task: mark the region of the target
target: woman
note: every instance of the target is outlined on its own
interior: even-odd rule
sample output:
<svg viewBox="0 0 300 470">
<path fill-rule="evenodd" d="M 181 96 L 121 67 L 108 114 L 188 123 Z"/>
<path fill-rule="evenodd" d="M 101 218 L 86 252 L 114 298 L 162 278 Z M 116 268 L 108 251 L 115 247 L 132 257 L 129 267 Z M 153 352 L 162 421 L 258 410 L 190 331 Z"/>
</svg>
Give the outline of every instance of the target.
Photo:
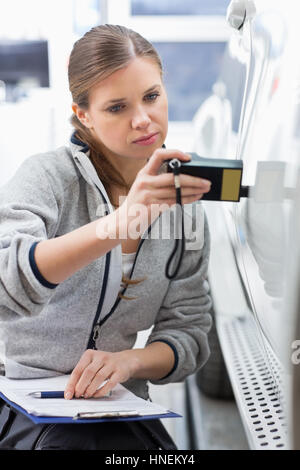
<svg viewBox="0 0 300 470">
<path fill-rule="evenodd" d="M 199 213 L 197 231 L 201 236 L 199 248 L 186 251 L 177 276 L 171 281 L 165 277 L 164 268 L 174 246 L 174 236 L 163 239 L 149 236 L 160 220 L 172 230 L 173 220 L 162 217 L 171 212 L 175 202 L 174 175 L 165 172 L 164 161 L 173 158 L 188 162 L 190 157 L 182 152 L 163 148 L 168 126 L 168 106 L 160 59 L 152 45 L 138 34 L 122 26 L 103 25 L 94 28 L 75 43 L 69 60 L 69 82 L 73 100 L 72 123 L 75 129 L 69 146 L 27 158 L 0 194 L 0 294 L 1 338 L 5 345 L 5 375 L 10 378 L 33 378 L 72 373 L 65 390 L 65 398 L 80 397 L 101 397 L 120 383 L 142 398 L 149 399 L 147 381 L 157 384 L 182 381 L 206 362 L 209 352 L 207 337 L 211 322 L 209 311 L 211 304 L 206 276 L 209 252 L 209 233 L 202 205 L 196 204 Z M 0 448 L 62 448 L 115 449 L 176 448 L 159 420 L 129 423 L 108 423 L 97 425 L 34 425 L 2 404 L 2 416 L 11 421 L 0 437 Z M 182 204 L 197 202 L 210 187 L 210 182 L 187 175 L 180 175 Z M 144 348 L 132 349 L 138 332 L 154 326 Z M 152 207 L 159 207 L 154 216 Z M 124 295 L 130 288 L 132 296 Z"/>
</svg>

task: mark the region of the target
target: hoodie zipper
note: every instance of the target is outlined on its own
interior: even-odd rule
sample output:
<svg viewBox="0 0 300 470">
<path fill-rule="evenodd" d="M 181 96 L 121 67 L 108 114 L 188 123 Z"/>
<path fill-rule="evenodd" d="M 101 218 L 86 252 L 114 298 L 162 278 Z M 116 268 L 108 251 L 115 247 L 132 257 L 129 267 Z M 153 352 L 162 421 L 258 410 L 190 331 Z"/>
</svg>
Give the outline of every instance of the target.
<svg viewBox="0 0 300 470">
<path fill-rule="evenodd" d="M 96 349 L 95 343 L 96 339 L 96 334 L 97 328 L 96 328 L 98 320 L 100 317 L 104 301 L 108 281 L 110 265 L 111 257 L 111 253 L 110 251 L 106 254 L 105 261 L 105 265 L 103 281 L 101 291 L 99 302 L 93 322 L 92 328 L 88 342 L 87 349 Z M 99 187 L 95 183 L 95 186 L 98 190 L 106 205 L 108 208 L 108 203 L 105 197 Z M 106 208 L 104 217 L 105 216 L 109 215 L 109 210 Z"/>
</svg>

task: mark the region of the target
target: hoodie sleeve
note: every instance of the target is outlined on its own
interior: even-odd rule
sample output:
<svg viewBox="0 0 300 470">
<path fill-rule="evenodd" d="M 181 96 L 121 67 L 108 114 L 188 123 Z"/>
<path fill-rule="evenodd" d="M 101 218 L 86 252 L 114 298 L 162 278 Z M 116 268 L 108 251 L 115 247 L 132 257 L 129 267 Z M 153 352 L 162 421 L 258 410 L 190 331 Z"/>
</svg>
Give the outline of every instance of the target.
<svg viewBox="0 0 300 470">
<path fill-rule="evenodd" d="M 19 316 L 31 316 L 38 315 L 54 293 L 56 284 L 48 283 L 39 276 L 34 259 L 34 248 L 38 242 L 54 236 L 58 222 L 59 215 L 58 204 L 53 189 L 54 183 L 51 177 L 43 165 L 43 159 L 38 156 L 33 156 L 26 159 L 20 166 L 9 182 L 0 188 L 0 320 L 11 320 Z"/>
<path fill-rule="evenodd" d="M 159 380 L 150 380 L 155 384 L 163 384 L 182 381 L 188 376 L 204 365 L 210 354 L 207 335 L 211 327 L 212 322 L 210 312 L 212 305 L 207 278 L 207 273 L 209 258 L 210 244 L 209 229 L 206 216 L 202 207 L 203 214 L 202 225 L 203 241 L 201 249 L 192 249 L 186 250 L 183 258 L 182 265 L 176 278 L 170 281 L 169 287 L 159 312 L 153 329 L 148 339 L 147 344 L 157 341 L 163 341 L 173 349 L 175 361 L 173 369 L 166 376 Z"/>
</svg>

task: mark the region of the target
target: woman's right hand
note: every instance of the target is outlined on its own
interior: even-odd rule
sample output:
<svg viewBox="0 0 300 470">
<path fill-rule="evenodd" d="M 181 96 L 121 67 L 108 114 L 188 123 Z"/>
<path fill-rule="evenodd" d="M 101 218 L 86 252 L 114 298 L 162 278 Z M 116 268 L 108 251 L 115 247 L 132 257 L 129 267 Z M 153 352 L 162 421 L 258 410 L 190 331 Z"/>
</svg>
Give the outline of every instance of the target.
<svg viewBox="0 0 300 470">
<path fill-rule="evenodd" d="M 127 196 L 118 209 L 120 220 L 127 224 L 138 217 L 142 227 L 149 226 L 160 213 L 169 208 L 176 203 L 176 193 L 173 173 L 168 173 L 158 174 L 159 169 L 165 160 L 176 158 L 184 162 L 188 162 L 191 156 L 178 150 L 157 149 L 150 158 L 145 166 L 139 171 L 133 184 Z M 181 174 L 179 176 L 181 188 L 181 198 L 182 204 L 192 203 L 202 198 L 203 194 L 209 192 L 211 186 L 211 182 L 207 180 L 189 175 Z"/>
</svg>

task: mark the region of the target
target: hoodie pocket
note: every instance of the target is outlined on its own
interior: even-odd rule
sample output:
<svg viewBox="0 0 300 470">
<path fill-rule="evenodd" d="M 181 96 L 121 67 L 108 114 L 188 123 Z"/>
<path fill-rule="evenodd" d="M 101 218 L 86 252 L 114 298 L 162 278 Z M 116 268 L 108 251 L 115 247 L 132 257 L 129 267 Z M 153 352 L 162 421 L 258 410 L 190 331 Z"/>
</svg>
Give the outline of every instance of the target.
<svg viewBox="0 0 300 470">
<path fill-rule="evenodd" d="M 45 450 L 47 449 L 49 444 L 47 442 L 47 447 L 44 446 L 46 440 L 47 441 L 48 436 L 51 432 L 57 425 L 55 424 L 50 424 L 48 425 L 47 425 L 40 435 L 34 447 L 34 450 Z"/>
</svg>

